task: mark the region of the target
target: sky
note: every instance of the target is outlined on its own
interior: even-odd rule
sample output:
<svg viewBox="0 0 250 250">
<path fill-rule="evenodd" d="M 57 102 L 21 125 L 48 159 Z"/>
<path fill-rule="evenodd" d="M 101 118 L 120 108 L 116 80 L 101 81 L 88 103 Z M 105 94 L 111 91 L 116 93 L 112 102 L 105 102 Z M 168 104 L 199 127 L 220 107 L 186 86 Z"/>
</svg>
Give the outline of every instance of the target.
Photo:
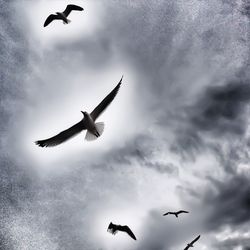
<svg viewBox="0 0 250 250">
<path fill-rule="evenodd" d="M 246 0 L 139 0 L 77 0 L 73 1 L 55 0 L 0 0 L 0 71 L 1 83 L 0 94 L 1 130 L 0 151 L 1 166 L 0 177 L 0 248 L 4 250 L 163 250 L 182 249 L 197 236 L 202 236 L 192 249 L 209 250 L 250 250 L 250 244 L 250 152 L 250 131 L 249 126 L 250 104 L 250 80 L 249 41 L 250 2 Z M 98 121 L 106 123 L 103 135 L 94 142 L 84 141 L 85 132 L 54 148 L 39 148 L 33 142 L 50 137 L 71 126 L 82 119 L 81 111 L 91 112 L 98 103 L 116 86 L 123 74 L 122 85 L 115 99 Z M 84 12 L 73 12 L 69 17 L 71 23 L 66 25 L 57 20 L 44 29 L 43 24 L 49 14 L 63 10 L 70 2 L 84 7 Z M 110 221 L 117 224 L 128 225 L 137 237 L 136 242 L 123 233 L 112 235 L 106 231 Z M 177 219 L 173 216 L 162 216 L 166 211 L 188 210 L 190 214 L 184 214 Z"/>
</svg>

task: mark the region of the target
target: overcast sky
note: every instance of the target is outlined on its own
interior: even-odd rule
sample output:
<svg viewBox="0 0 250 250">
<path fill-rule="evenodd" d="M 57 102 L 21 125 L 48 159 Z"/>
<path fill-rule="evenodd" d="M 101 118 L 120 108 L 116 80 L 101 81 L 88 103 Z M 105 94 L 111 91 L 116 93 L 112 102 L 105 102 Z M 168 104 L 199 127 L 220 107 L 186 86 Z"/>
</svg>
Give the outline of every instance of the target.
<svg viewBox="0 0 250 250">
<path fill-rule="evenodd" d="M 182 249 L 200 233 L 201 237 L 193 249 L 208 250 L 250 250 L 250 166 L 250 132 L 249 125 L 250 81 L 249 40 L 250 2 L 246 0 L 84 0 L 67 1 L 61 0 L 14 0 L 8 1 L 0 0 L 0 75 L 1 81 L 0 98 L 1 112 L 0 129 L 1 133 L 0 148 L 1 169 L 0 174 L 0 249 L 7 250 L 172 250 Z M 98 140 L 91 142 L 84 141 L 85 133 L 81 133 L 68 142 L 53 148 L 38 148 L 33 141 L 47 138 L 67 128 L 82 119 L 81 111 L 90 112 L 117 84 L 123 74 L 123 83 L 115 100 L 98 120 L 105 122 L 105 131 Z M 78 4 L 84 8 L 84 12 L 75 12 L 70 15 L 71 22 L 68 26 L 57 20 L 44 29 L 43 24 L 49 14 L 63 10 L 68 3 Z M 114 236 L 106 232 L 110 221 L 117 224 L 127 224 L 138 238 L 136 242 L 121 232 Z M 183 209 L 191 212 L 178 217 L 162 216 L 166 211 Z"/>
</svg>

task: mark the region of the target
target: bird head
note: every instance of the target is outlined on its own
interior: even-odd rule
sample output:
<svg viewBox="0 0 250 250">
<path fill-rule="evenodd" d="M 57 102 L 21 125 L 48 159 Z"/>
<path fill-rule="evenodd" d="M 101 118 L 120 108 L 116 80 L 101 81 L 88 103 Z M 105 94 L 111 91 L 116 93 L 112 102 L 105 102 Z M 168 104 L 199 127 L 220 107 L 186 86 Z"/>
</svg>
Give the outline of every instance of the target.
<svg viewBox="0 0 250 250">
<path fill-rule="evenodd" d="M 107 229 L 107 231 L 113 233 L 112 231 L 113 227 L 113 225 L 114 225 L 111 221 Z"/>
<path fill-rule="evenodd" d="M 87 116 L 87 112 L 85 111 L 81 111 L 81 112 L 85 118 Z"/>
<path fill-rule="evenodd" d="M 113 224 L 111 221 L 108 227 L 108 229 L 112 228 Z"/>
</svg>

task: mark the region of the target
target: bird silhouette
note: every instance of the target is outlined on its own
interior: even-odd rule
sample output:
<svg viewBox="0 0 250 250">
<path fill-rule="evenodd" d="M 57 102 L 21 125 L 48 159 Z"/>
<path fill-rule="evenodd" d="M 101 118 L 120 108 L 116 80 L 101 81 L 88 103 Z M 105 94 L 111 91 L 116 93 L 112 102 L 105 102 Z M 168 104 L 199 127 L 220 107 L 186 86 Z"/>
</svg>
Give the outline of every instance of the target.
<svg viewBox="0 0 250 250">
<path fill-rule="evenodd" d="M 102 113 L 114 99 L 117 94 L 119 89 L 122 82 L 123 76 L 122 77 L 117 85 L 101 102 L 90 114 L 85 111 L 85 112 L 81 111 L 84 117 L 83 116 L 82 120 L 71 127 L 50 138 L 43 140 L 39 140 L 34 143 L 38 145 L 38 146 L 43 147 L 50 147 L 58 145 L 66 141 L 79 133 L 83 130 L 87 130 L 87 132 L 85 138 L 87 141 L 91 141 L 97 139 L 103 133 L 104 127 L 104 123 L 101 122 L 95 123 L 95 121 Z"/>
<path fill-rule="evenodd" d="M 134 234 L 131 230 L 127 225 L 121 226 L 123 225 L 119 225 L 113 224 L 111 221 L 108 227 L 107 231 L 115 235 L 118 231 L 126 232 L 129 236 L 135 240 L 136 240 L 136 238 Z"/>
<path fill-rule="evenodd" d="M 179 210 L 181 211 L 173 212 L 168 212 L 162 215 L 165 216 L 171 214 L 171 215 L 175 215 L 177 218 L 179 214 L 184 213 L 188 213 L 190 212 L 183 210 Z"/>
<path fill-rule="evenodd" d="M 62 20 L 64 24 L 67 24 L 71 21 L 67 18 L 68 16 L 71 12 L 72 10 L 81 11 L 83 10 L 83 8 L 79 6 L 71 4 L 69 4 L 63 12 L 56 12 L 56 14 L 52 14 L 48 16 L 44 24 L 44 27 L 48 26 L 52 21 L 57 20 Z"/>
<path fill-rule="evenodd" d="M 199 240 L 200 236 L 200 235 L 196 237 L 192 242 L 188 243 L 186 247 L 185 246 L 184 250 L 187 250 L 191 247 L 193 247 L 193 244 L 197 241 Z"/>
</svg>

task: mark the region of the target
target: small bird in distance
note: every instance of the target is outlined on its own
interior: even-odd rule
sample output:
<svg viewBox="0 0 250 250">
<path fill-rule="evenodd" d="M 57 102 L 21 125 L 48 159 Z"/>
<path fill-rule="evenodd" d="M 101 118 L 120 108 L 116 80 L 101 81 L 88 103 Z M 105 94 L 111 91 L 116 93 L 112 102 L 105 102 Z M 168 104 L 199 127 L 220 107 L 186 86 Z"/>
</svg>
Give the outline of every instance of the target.
<svg viewBox="0 0 250 250">
<path fill-rule="evenodd" d="M 103 122 L 99 122 L 95 123 L 96 120 L 104 111 L 114 99 L 118 92 L 122 82 L 123 76 L 122 77 L 117 85 L 100 103 L 89 115 L 89 113 L 85 111 L 81 111 L 83 115 L 83 119 L 71 127 L 50 138 L 43 140 L 39 140 L 34 143 L 38 145 L 38 146 L 43 147 L 49 147 L 56 146 L 66 141 L 79 133 L 84 130 L 88 130 L 87 131 L 85 138 L 88 141 L 92 141 L 96 139 L 101 136 L 104 130 L 104 124 Z"/>
<path fill-rule="evenodd" d="M 63 12 L 56 12 L 56 14 L 52 14 L 48 16 L 46 20 L 45 19 L 44 27 L 48 26 L 52 21 L 57 20 L 62 20 L 64 24 L 67 24 L 71 22 L 67 17 L 73 10 L 77 11 L 81 11 L 84 9 L 81 7 L 73 4 L 69 4 Z"/>
<path fill-rule="evenodd" d="M 184 213 L 189 213 L 189 212 L 184 210 L 180 210 L 176 212 L 168 212 L 164 214 L 163 215 L 163 216 L 170 215 L 175 215 L 176 217 L 177 218 L 179 214 Z"/>
<path fill-rule="evenodd" d="M 134 234 L 131 230 L 127 225 L 121 226 L 123 225 L 119 225 L 113 224 L 111 221 L 108 227 L 107 231 L 114 235 L 119 231 L 124 232 L 126 232 L 132 239 L 136 240 L 136 238 Z"/>
<path fill-rule="evenodd" d="M 200 236 L 200 235 L 196 237 L 192 242 L 188 243 L 186 247 L 185 246 L 184 250 L 188 250 L 190 247 L 194 247 L 193 244 L 197 241 L 199 240 Z"/>
</svg>

